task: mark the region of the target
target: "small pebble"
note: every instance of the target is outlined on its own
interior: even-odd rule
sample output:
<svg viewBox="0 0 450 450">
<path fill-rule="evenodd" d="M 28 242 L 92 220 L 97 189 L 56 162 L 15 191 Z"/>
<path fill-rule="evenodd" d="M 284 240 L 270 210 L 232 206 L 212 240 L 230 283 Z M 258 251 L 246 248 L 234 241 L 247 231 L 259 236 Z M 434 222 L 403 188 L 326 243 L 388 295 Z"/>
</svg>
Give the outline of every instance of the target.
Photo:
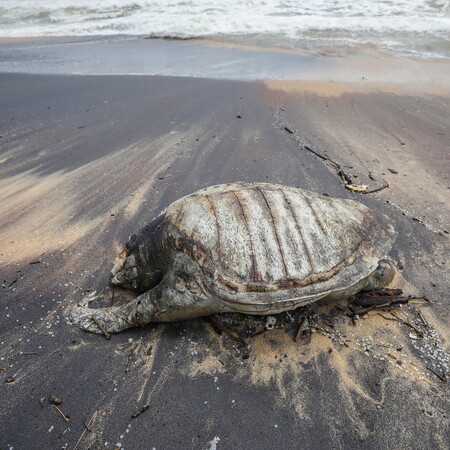
<svg viewBox="0 0 450 450">
<path fill-rule="evenodd" d="M 60 405 L 62 403 L 62 399 L 57 397 L 53 395 L 52 394 L 49 398 L 49 403 L 55 405 Z"/>
</svg>

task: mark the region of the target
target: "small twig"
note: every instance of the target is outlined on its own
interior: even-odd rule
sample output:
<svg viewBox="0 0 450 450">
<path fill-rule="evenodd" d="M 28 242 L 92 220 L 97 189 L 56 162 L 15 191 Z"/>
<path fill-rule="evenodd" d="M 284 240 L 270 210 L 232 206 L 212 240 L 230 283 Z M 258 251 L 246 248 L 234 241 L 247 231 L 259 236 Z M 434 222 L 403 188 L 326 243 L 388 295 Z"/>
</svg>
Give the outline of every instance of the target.
<svg viewBox="0 0 450 450">
<path fill-rule="evenodd" d="M 354 297 L 353 304 L 359 307 L 368 307 L 381 304 L 386 303 L 386 301 L 405 300 L 406 302 L 406 298 L 402 295 L 402 291 L 399 289 L 383 289 L 374 291 L 361 293 Z"/>
<path fill-rule="evenodd" d="M 382 313 L 376 313 L 380 316 L 386 320 L 394 321 L 398 322 L 399 320 L 395 318 L 393 318 L 387 317 L 381 314 Z"/>
<path fill-rule="evenodd" d="M 37 261 L 33 261 L 28 264 L 30 265 L 39 264 L 42 262 L 38 260 Z"/>
<path fill-rule="evenodd" d="M 133 356 L 129 356 L 129 358 L 126 364 L 125 371 L 125 373 L 127 373 L 134 362 L 133 358 L 131 357 Z"/>
<path fill-rule="evenodd" d="M 320 153 L 312 149 L 306 145 L 303 145 L 303 148 L 312 153 L 321 159 L 325 161 L 329 162 L 333 165 L 335 169 L 339 169 L 340 167 L 340 165 L 333 160 L 328 157 L 323 155 Z"/>
<path fill-rule="evenodd" d="M 425 336 L 423 334 L 416 326 L 409 322 L 405 320 L 401 317 L 400 317 L 395 311 L 390 313 L 400 321 L 411 328 L 416 331 L 417 334 L 421 337 Z"/>
<path fill-rule="evenodd" d="M 18 281 L 18 278 L 17 278 L 11 282 L 8 286 L 8 288 L 9 288 Z"/>
<path fill-rule="evenodd" d="M 60 413 L 63 418 L 64 418 L 65 422 L 70 422 L 70 417 L 66 416 L 61 410 L 61 409 L 57 407 L 59 406 L 57 406 L 53 404 L 50 406 L 52 406 Z"/>
<path fill-rule="evenodd" d="M 314 154 L 314 155 L 327 162 L 330 162 L 336 170 L 340 169 L 340 165 L 331 159 L 312 149 L 308 146 L 304 144 L 297 139 L 296 139 L 299 145 L 306 150 Z M 295 133 L 296 132 L 287 126 L 284 126 L 283 129 L 295 138 L 296 138 Z"/>
<path fill-rule="evenodd" d="M 425 327 L 429 327 L 429 326 L 427 322 L 419 310 L 418 313 L 418 314 L 422 322 Z"/>
<path fill-rule="evenodd" d="M 331 334 L 331 333 L 324 329 L 316 325 L 312 325 L 310 328 L 314 331 L 315 330 L 321 334 L 325 336 L 330 336 Z"/>
<path fill-rule="evenodd" d="M 356 312 L 354 312 L 354 315 L 358 315 L 360 316 L 364 315 L 373 310 L 381 309 L 399 304 L 404 304 L 409 302 L 410 301 L 406 298 L 401 298 L 397 299 L 391 300 L 385 303 L 373 305 L 366 308 L 364 308 Z"/>
<path fill-rule="evenodd" d="M 137 342 L 133 344 L 129 354 L 125 369 L 125 373 L 127 373 L 132 365 L 134 364 L 135 360 L 133 357 L 134 355 L 134 353 L 137 348 L 139 344 Z"/>
<path fill-rule="evenodd" d="M 267 331 L 264 327 L 264 329 L 262 329 L 256 332 L 249 337 L 254 338 L 265 333 Z"/>
<path fill-rule="evenodd" d="M 1 370 L 6 372 L 6 368 L 0 367 L 0 371 Z"/>
<path fill-rule="evenodd" d="M 297 342 L 300 338 L 302 334 L 305 327 L 306 319 L 307 321 L 307 316 L 304 316 L 301 321 L 297 330 L 296 334 L 294 338 L 294 342 Z"/>
<path fill-rule="evenodd" d="M 138 411 L 133 414 L 132 414 L 131 418 L 136 418 L 138 417 L 143 413 L 149 409 L 149 405 L 148 404 L 146 405 Z"/>
<path fill-rule="evenodd" d="M 237 362 L 236 361 L 232 361 L 225 369 L 225 372 L 227 372 L 237 365 Z"/>
<path fill-rule="evenodd" d="M 410 295 L 407 297 L 410 299 L 416 299 L 414 300 L 422 299 L 428 302 L 432 302 L 424 295 L 420 296 L 416 296 Z"/>
<path fill-rule="evenodd" d="M 229 330 L 218 320 L 211 316 L 207 317 L 203 319 L 208 322 L 214 327 L 225 333 L 226 335 L 245 346 L 247 343 L 244 339 L 240 338 L 237 334 Z"/>
<path fill-rule="evenodd" d="M 426 369 L 433 373 L 434 375 L 440 379 L 443 383 L 447 383 L 447 379 L 436 372 L 432 369 L 426 366 Z"/>
<path fill-rule="evenodd" d="M 387 188 L 389 188 L 389 184 L 385 184 L 385 185 L 372 189 L 360 192 L 363 194 L 367 194 L 377 192 Z"/>
<path fill-rule="evenodd" d="M 352 315 L 353 314 L 352 311 L 351 311 L 346 307 L 342 305 L 338 304 L 336 304 L 337 309 L 338 309 L 344 312 L 349 315 Z"/>
<path fill-rule="evenodd" d="M 321 317 L 321 321 L 327 326 L 332 329 L 334 329 L 335 328 L 332 322 L 326 319 L 322 318 Z"/>
<path fill-rule="evenodd" d="M 22 355 L 38 355 L 38 353 L 34 351 L 35 352 L 23 352 Z"/>
<path fill-rule="evenodd" d="M 100 322 L 96 319 L 94 315 L 91 317 L 92 319 L 98 327 L 102 333 L 105 337 L 107 340 L 111 339 L 111 334 L 108 333 L 103 327 Z"/>
<path fill-rule="evenodd" d="M 83 420 L 83 424 L 87 431 L 91 432 L 93 430 L 90 427 L 90 423 L 86 424 L 86 422 L 87 421 Z"/>
<path fill-rule="evenodd" d="M 87 426 L 83 420 L 83 423 L 85 427 L 85 428 L 82 433 L 73 449 L 74 450 L 76 450 L 79 444 L 87 431 L 91 431 L 91 429 L 89 428 L 96 414 L 96 412 L 94 412 L 89 421 Z"/>
<path fill-rule="evenodd" d="M 120 315 L 113 311 L 111 311 L 113 315 L 114 314 L 117 317 L 125 321 L 129 324 L 132 325 L 136 325 L 132 322 L 127 318 L 121 315 Z"/>
<path fill-rule="evenodd" d="M 424 300 L 424 302 L 420 302 L 414 301 L 410 303 L 423 304 L 434 304 L 434 302 L 433 302 L 426 297 L 425 295 L 421 296 L 411 296 L 412 295 L 408 296 L 409 301 L 410 300 Z"/>
</svg>

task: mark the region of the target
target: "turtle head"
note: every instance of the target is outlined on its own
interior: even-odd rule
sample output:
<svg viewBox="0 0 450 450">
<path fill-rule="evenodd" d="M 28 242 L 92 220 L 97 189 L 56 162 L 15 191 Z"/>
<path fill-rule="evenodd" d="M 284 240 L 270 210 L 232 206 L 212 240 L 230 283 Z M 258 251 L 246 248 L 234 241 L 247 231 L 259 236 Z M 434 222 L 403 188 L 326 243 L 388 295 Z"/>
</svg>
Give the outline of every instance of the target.
<svg viewBox="0 0 450 450">
<path fill-rule="evenodd" d="M 137 233 L 131 236 L 119 255 L 115 260 L 111 271 L 112 275 L 111 284 L 139 292 L 144 292 L 151 289 L 159 283 L 163 277 L 168 259 L 166 252 L 166 248 L 162 234 L 163 227 L 162 226 L 164 216 L 161 215 L 156 218 L 152 222 Z"/>
<path fill-rule="evenodd" d="M 379 261 L 378 266 L 375 270 L 370 276 L 365 290 L 369 290 L 382 289 L 388 286 L 393 280 L 397 272 L 397 270 L 393 262 L 387 259 L 383 259 Z"/>
</svg>

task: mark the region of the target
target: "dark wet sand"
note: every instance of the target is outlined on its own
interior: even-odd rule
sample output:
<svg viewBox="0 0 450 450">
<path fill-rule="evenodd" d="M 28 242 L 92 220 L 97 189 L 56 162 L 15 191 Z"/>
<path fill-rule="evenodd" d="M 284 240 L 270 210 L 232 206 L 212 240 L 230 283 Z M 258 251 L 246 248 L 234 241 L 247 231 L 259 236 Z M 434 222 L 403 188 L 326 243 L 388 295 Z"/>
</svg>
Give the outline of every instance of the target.
<svg viewBox="0 0 450 450">
<path fill-rule="evenodd" d="M 448 378 L 449 276 L 448 218 L 450 97 L 447 92 L 404 86 L 388 87 L 339 82 L 244 82 L 169 77 L 0 75 L 1 123 L 0 186 L 1 274 L 0 369 L 0 448 L 73 448 L 90 418 L 92 431 L 85 434 L 78 448 L 112 449 L 120 442 L 125 449 L 150 448 L 164 449 L 207 448 L 216 435 L 220 438 L 217 449 L 292 448 L 449 448 L 449 388 L 430 369 Z M 354 198 L 392 217 L 399 235 L 390 255 L 401 264 L 406 293 L 425 293 L 435 305 L 413 304 L 396 310 L 423 332 L 420 338 L 412 328 L 372 313 L 354 324 L 334 306 L 314 308 L 317 323 L 325 316 L 335 328 L 322 324 L 309 340 L 293 343 L 296 326 L 285 314 L 276 321 L 284 327 L 249 339 L 250 347 L 242 348 L 225 334 L 219 335 L 203 320 L 151 326 L 118 334 L 110 340 L 78 330 L 65 322 L 66 310 L 90 288 L 104 293 L 103 304 L 115 303 L 108 285 L 110 265 L 123 242 L 170 202 L 201 187 L 232 181 L 264 181 L 292 185 L 339 197 Z M 310 150 L 339 163 L 356 183 L 377 187 L 388 181 L 390 188 L 367 196 L 347 191 L 332 164 L 313 154 Z M 220 319 L 243 336 L 263 328 L 265 320 L 233 315 Z M 41 409 L 39 399 L 51 395 L 62 397 L 61 410 L 71 417 L 68 424 L 47 401 Z M 149 409 L 135 420 L 130 416 L 148 403 Z M 301 310 L 291 316 L 300 321 Z"/>
</svg>

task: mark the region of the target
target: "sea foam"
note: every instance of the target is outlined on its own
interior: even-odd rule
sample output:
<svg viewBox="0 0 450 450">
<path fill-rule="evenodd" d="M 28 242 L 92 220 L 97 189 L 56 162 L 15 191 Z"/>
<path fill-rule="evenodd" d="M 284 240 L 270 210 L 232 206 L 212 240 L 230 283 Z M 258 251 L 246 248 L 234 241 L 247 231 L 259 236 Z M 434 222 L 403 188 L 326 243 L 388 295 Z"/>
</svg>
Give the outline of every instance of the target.
<svg viewBox="0 0 450 450">
<path fill-rule="evenodd" d="M 207 38 L 256 45 L 297 49 L 314 47 L 357 46 L 366 45 L 403 52 L 425 54 L 440 57 L 450 57 L 450 0 L 444 0 L 345 0 L 271 0 L 255 1 L 233 0 L 187 0 L 183 1 L 169 0 L 106 0 L 102 1 L 80 0 L 3 0 L 0 4 L 0 35 L 8 37 L 62 35 L 72 36 L 111 35 L 118 34 L 173 38 Z"/>
</svg>

